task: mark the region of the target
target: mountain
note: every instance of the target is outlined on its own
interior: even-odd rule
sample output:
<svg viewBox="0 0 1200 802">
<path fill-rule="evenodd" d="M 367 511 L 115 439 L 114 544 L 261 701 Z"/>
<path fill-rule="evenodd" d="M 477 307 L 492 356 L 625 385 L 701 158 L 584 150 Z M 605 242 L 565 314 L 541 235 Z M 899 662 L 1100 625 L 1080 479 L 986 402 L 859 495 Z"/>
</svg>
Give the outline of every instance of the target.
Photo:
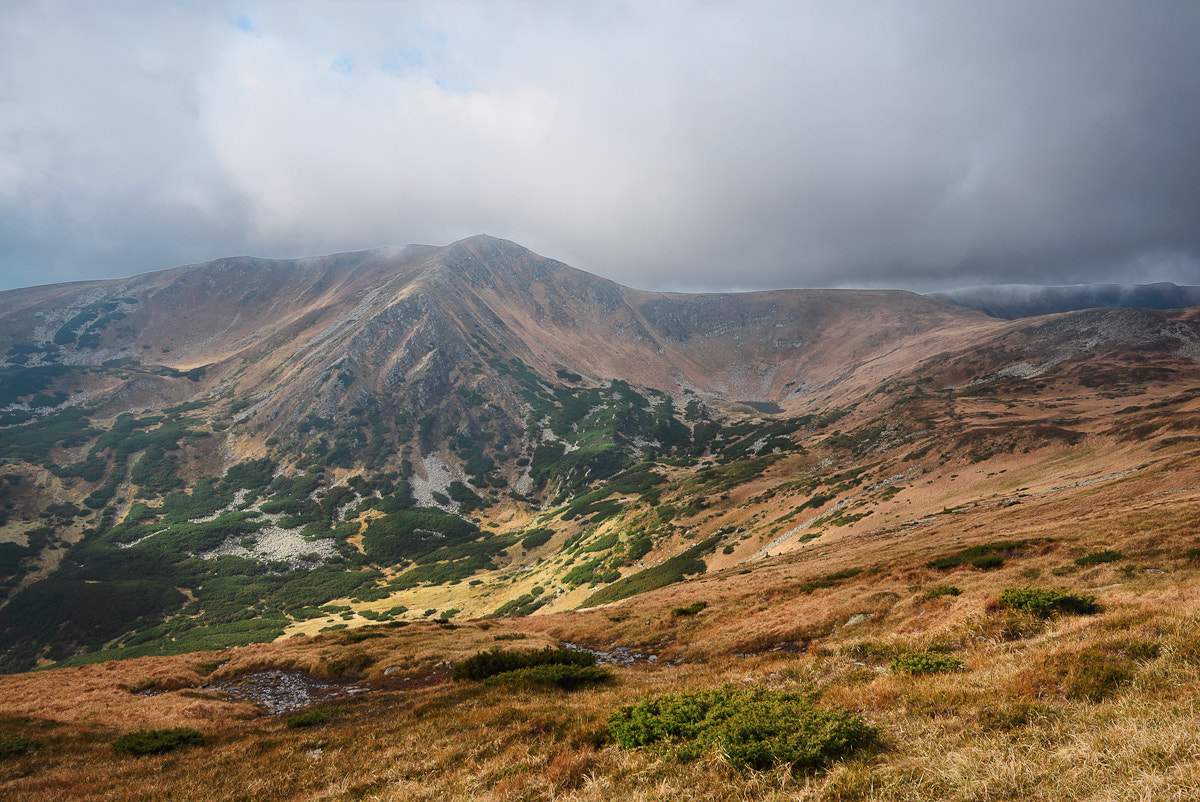
<svg viewBox="0 0 1200 802">
<path fill-rule="evenodd" d="M 1199 782 L 1197 681 L 1200 653 L 1200 309 L 1097 308 L 1009 320 L 906 292 L 808 291 L 691 295 L 637 292 L 488 237 L 438 247 L 418 246 L 291 261 L 228 259 L 116 280 L 0 292 L 0 656 L 0 795 L 7 799 L 710 799 L 1194 799 Z"/>
<path fill-rule="evenodd" d="M 1094 480 L 1176 470 L 1193 456 L 1200 330 L 1197 310 L 1104 309 L 1007 322 L 930 297 L 896 291 L 788 291 L 694 295 L 635 291 L 494 238 L 476 237 L 444 247 L 413 246 L 298 260 L 226 259 L 118 280 L 37 287 L 0 293 L 0 456 L 2 460 L 0 652 L 6 669 L 227 647 L 376 621 L 543 614 L 609 603 L 705 574 L 759 565 L 813 548 L 857 549 L 874 538 L 904 538 L 914 525 L 965 505 L 1016 503 L 1036 492 L 1075 495 Z"/>
<path fill-rule="evenodd" d="M 1200 286 L 1179 286 L 1169 282 L 1146 285 L 1124 284 L 1104 284 L 1061 286 L 1023 285 L 992 285 L 929 293 L 928 296 L 961 306 L 976 309 L 992 316 L 1008 320 L 1096 308 L 1182 309 L 1200 304 Z"/>
</svg>

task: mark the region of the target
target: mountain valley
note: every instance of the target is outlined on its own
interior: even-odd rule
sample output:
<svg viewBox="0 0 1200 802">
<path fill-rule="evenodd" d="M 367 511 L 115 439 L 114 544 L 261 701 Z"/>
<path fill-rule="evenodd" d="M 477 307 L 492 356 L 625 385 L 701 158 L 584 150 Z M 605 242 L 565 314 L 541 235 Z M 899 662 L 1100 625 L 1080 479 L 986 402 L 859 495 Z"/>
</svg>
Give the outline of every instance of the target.
<svg viewBox="0 0 1200 802">
<path fill-rule="evenodd" d="M 806 290 L 694 295 L 631 290 L 488 236 L 443 247 L 415 246 L 292 261 L 234 258 L 118 280 L 28 288 L 0 293 L 0 584 L 0 662 L 7 731 L 39 746 L 0 756 L 0 785 L 15 798 L 169 798 L 199 771 L 213 798 L 604 798 L 728 797 L 837 799 L 1040 798 L 1185 798 L 1200 786 L 1200 753 L 1194 749 L 1200 619 L 1200 309 L 1097 308 L 1009 320 L 905 291 Z M 766 765 L 747 775 L 709 751 L 698 761 L 616 743 L 610 712 L 649 695 L 718 687 L 802 693 L 861 715 L 877 732 L 872 744 L 813 773 Z M 484 650 L 560 647 L 632 655 L 607 683 L 583 691 L 465 684 L 449 671 Z M 203 729 L 220 764 L 273 765 L 258 785 L 240 768 L 220 780 L 198 752 L 154 757 L 166 784 L 152 790 L 139 767 L 109 753 L 108 736 L 134 727 Z M 266 670 L 303 673 L 344 689 L 325 703 L 334 723 L 291 726 L 226 688 Z M 936 655 L 955 671 L 909 671 L 907 654 Z M 1073 685 L 1079 663 L 1111 668 L 1095 688 Z M 1077 607 L 1023 608 L 1033 590 Z M 366 744 L 391 739 L 375 763 Z"/>
</svg>

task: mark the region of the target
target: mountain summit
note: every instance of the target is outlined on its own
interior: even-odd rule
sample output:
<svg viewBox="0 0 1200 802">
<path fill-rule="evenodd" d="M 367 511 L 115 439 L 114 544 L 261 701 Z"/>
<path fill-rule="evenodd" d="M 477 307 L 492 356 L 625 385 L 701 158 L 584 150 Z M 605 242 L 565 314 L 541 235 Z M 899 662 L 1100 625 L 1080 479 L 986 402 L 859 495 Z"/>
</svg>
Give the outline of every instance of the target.
<svg viewBox="0 0 1200 802">
<path fill-rule="evenodd" d="M 1011 322 L 908 292 L 809 290 L 715 294 L 652 293 L 630 289 L 484 235 L 442 247 L 412 246 L 295 260 L 231 258 L 118 280 L 37 287 L 0 293 L 0 459 L 0 519 L 0 651 L 8 671 L 65 660 L 178 652 L 256 642 L 353 622 L 401 619 L 439 610 L 466 615 L 526 615 L 607 603 L 700 575 L 796 553 L 814 540 L 833 549 L 988 494 L 959 471 L 1023 478 L 1028 487 L 1077 482 L 1085 465 L 1111 476 L 1161 462 L 1186 448 L 1193 404 L 1200 331 L 1196 311 L 1094 310 Z M 1078 466 L 1055 462 L 1066 450 L 1080 455 Z"/>
</svg>

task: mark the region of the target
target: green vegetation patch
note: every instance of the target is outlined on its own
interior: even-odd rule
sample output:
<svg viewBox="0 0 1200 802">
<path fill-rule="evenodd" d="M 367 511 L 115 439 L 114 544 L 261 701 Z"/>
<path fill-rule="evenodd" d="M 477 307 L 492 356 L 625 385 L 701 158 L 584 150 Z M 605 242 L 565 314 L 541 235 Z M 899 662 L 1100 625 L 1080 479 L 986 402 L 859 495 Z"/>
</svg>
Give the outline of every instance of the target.
<svg viewBox="0 0 1200 802">
<path fill-rule="evenodd" d="M 322 709 L 310 710 L 290 716 L 286 719 L 286 727 L 290 729 L 312 727 L 323 723 L 333 718 L 336 714 L 336 709 L 324 708 Z"/>
<path fill-rule="evenodd" d="M 377 564 L 394 565 L 406 560 L 421 562 L 423 557 L 432 557 L 435 552 L 474 541 L 479 537 L 479 529 L 477 525 L 460 517 L 433 508 L 421 508 L 394 512 L 382 518 L 372 520 L 364 532 L 363 545 L 368 557 Z"/>
<path fill-rule="evenodd" d="M 699 601 L 686 606 L 678 607 L 673 609 L 671 615 L 677 617 L 689 617 L 697 615 L 698 613 L 707 608 L 708 604 L 706 601 Z"/>
<path fill-rule="evenodd" d="M 610 585 L 596 592 L 582 603 L 581 607 L 590 607 L 617 601 L 682 581 L 686 576 L 703 573 L 708 569 L 701 555 L 710 553 L 716 548 L 721 536 L 714 536 L 665 561 L 659 565 L 614 582 Z"/>
<path fill-rule="evenodd" d="M 503 604 L 487 617 L 521 617 L 530 615 L 550 601 L 543 596 L 536 596 L 530 593 L 522 595 Z"/>
<path fill-rule="evenodd" d="M 818 769 L 872 742 L 876 731 L 859 718 L 842 711 L 816 709 L 805 694 L 770 691 L 764 688 L 727 689 L 655 696 L 611 714 L 607 725 L 617 743 L 625 749 L 663 745 L 682 759 L 694 759 L 713 748 L 735 767 L 762 770 L 784 765 L 794 770 Z"/>
<path fill-rule="evenodd" d="M 502 674 L 542 666 L 566 666 L 587 667 L 595 665 L 595 657 L 591 653 L 561 648 L 547 647 L 541 650 L 509 650 L 497 648 L 478 653 L 455 665 L 452 671 L 452 677 L 457 680 L 472 680 L 479 681 Z"/>
<path fill-rule="evenodd" d="M 609 682 L 613 679 L 611 672 L 606 669 L 594 666 L 588 666 L 557 664 L 548 664 L 526 667 L 493 675 L 483 680 L 483 684 L 488 686 L 505 685 L 516 685 L 548 688 L 552 687 L 567 691 Z"/>
<path fill-rule="evenodd" d="M 833 587 L 843 581 L 854 577 L 862 573 L 863 569 L 857 568 L 852 568 L 828 574 L 824 576 L 802 582 L 796 586 L 797 591 L 807 594 L 819 589 Z"/>
<path fill-rule="evenodd" d="M 1016 551 L 1029 544 L 1040 542 L 1035 540 L 1003 541 L 981 544 L 964 549 L 947 556 L 935 559 L 927 563 L 927 567 L 937 570 L 946 570 L 958 567 L 970 566 L 984 570 L 1002 567 L 1006 558 L 1012 556 Z"/>
<path fill-rule="evenodd" d="M 915 675 L 922 675 L 955 672 L 963 670 L 963 661 L 956 656 L 944 653 L 924 651 L 925 652 L 906 652 L 895 656 L 891 663 L 891 669 L 893 673 Z"/>
<path fill-rule="evenodd" d="M 563 583 L 575 587 L 586 584 L 590 585 L 603 584 L 618 581 L 621 576 L 619 570 L 607 569 L 607 558 L 600 557 L 589 561 L 573 568 L 563 576 Z"/>
<path fill-rule="evenodd" d="M 202 744 L 205 738 L 199 731 L 193 728 L 180 727 L 180 728 L 135 731 L 118 737 L 113 743 L 113 749 L 119 753 L 138 755 L 158 754 L 189 746 Z"/>
<path fill-rule="evenodd" d="M 955 586 L 949 585 L 935 585 L 924 590 L 921 595 L 921 601 L 929 601 L 949 596 L 957 596 L 961 595 L 961 589 Z"/>
<path fill-rule="evenodd" d="M 15 733 L 7 732 L 0 732 L 0 759 L 11 756 L 25 754 L 39 747 L 41 743 L 35 739 Z"/>
<path fill-rule="evenodd" d="M 527 531 L 520 542 L 521 547 L 528 551 L 539 547 L 546 544 L 555 535 L 554 530 L 547 528 L 538 528 Z"/>
<path fill-rule="evenodd" d="M 1101 564 L 1116 562 L 1125 558 L 1123 552 L 1112 550 L 1103 550 L 1090 553 L 1074 560 L 1076 565 L 1082 567 L 1089 567 Z"/>
<path fill-rule="evenodd" d="M 1080 595 L 1048 588 L 1010 588 L 1003 591 L 999 599 L 1001 608 L 1025 612 L 1040 618 L 1047 618 L 1057 612 L 1085 615 L 1093 614 L 1099 610 L 1095 595 Z"/>
</svg>

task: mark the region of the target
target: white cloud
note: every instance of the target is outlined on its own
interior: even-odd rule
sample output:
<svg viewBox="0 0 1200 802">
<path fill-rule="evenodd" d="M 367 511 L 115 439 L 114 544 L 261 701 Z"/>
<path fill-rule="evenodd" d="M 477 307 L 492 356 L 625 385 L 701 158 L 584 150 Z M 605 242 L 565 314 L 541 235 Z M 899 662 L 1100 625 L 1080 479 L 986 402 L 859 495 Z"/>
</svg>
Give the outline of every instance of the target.
<svg viewBox="0 0 1200 802">
<path fill-rule="evenodd" d="M 436 244 L 480 232 L 509 238 L 577 266 L 643 287 L 924 286 L 995 281 L 1139 280 L 1131 271 L 1199 282 L 1200 157 L 1193 144 L 1200 117 L 1200 6 L 1185 3 L 1079 2 L 966 5 L 956 2 L 649 2 L 568 4 L 462 2 L 252 2 L 189 6 L 14 4 L 0 10 L 0 287 L 29 282 L 28 265 L 38 265 L 38 281 L 120 273 L 242 252 L 287 256 L 414 242 Z"/>
</svg>

